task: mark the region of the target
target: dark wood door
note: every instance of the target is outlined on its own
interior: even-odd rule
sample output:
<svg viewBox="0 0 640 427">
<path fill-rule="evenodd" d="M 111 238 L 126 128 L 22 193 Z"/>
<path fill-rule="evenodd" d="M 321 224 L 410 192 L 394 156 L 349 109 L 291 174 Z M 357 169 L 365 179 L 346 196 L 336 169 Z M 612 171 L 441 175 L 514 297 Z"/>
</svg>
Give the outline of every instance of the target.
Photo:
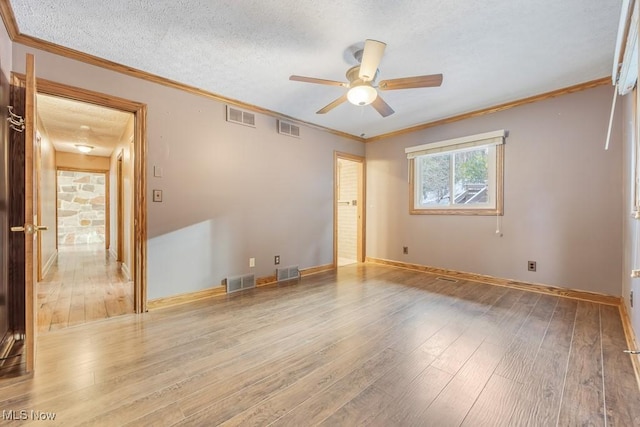
<svg viewBox="0 0 640 427">
<path fill-rule="evenodd" d="M 14 80 L 11 92 L 11 101 L 15 113 L 23 117 L 25 125 L 23 132 L 12 131 L 9 147 L 10 154 L 9 177 L 9 219 L 11 230 L 9 237 L 9 294 L 11 311 L 10 316 L 10 327 L 24 337 L 24 347 L 26 354 L 26 371 L 31 372 L 35 369 L 36 335 L 35 320 L 37 316 L 36 310 L 35 271 L 36 266 L 34 248 L 34 240 L 39 228 L 34 215 L 37 211 L 34 207 L 35 198 L 34 193 L 37 184 L 34 179 L 35 174 L 34 163 L 34 149 L 36 142 L 36 94 L 35 61 L 33 55 L 27 54 L 26 75 L 24 84 Z"/>
</svg>

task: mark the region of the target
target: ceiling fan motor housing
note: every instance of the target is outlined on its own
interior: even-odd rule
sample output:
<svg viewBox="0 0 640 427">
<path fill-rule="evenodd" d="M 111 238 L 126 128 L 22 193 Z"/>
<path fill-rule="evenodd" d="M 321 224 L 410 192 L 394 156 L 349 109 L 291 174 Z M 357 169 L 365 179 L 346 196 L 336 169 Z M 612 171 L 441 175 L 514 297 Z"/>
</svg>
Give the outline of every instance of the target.
<svg viewBox="0 0 640 427">
<path fill-rule="evenodd" d="M 359 76 L 360 69 L 360 65 L 356 65 L 358 66 L 351 67 L 345 74 L 347 79 L 350 83 L 351 88 L 352 87 L 359 84 L 363 83 Z M 380 70 L 376 70 L 376 73 L 372 82 L 378 77 L 379 71 Z"/>
</svg>

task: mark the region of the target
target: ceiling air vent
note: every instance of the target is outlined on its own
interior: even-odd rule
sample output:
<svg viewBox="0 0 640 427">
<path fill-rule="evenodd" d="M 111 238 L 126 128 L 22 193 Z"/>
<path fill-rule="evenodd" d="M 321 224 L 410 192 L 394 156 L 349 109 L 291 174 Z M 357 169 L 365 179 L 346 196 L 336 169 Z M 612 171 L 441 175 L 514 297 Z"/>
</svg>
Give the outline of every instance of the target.
<svg viewBox="0 0 640 427">
<path fill-rule="evenodd" d="M 280 120 L 278 120 L 278 133 L 294 137 L 300 137 L 300 127 L 296 125 Z"/>
<path fill-rule="evenodd" d="M 235 108 L 227 105 L 227 121 L 253 127 L 255 127 L 255 114 L 251 113 L 241 110 Z"/>
</svg>

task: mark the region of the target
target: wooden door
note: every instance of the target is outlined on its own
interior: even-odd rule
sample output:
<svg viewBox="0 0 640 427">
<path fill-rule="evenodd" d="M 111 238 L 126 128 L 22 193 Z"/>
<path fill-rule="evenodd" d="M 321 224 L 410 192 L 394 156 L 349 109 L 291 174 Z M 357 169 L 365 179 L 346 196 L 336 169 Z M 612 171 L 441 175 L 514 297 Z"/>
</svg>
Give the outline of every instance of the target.
<svg viewBox="0 0 640 427">
<path fill-rule="evenodd" d="M 10 204 L 19 204 L 23 201 L 23 215 L 10 217 L 12 235 L 19 233 L 23 236 L 23 259 L 19 253 L 15 253 L 16 259 L 9 266 L 24 264 L 24 274 L 22 279 L 20 274 L 13 275 L 10 285 L 15 289 L 22 288 L 23 296 L 23 310 L 17 310 L 23 317 L 23 322 L 17 323 L 24 332 L 24 347 L 26 355 L 25 361 L 27 373 L 35 369 L 36 335 L 35 321 L 37 314 L 35 282 L 37 275 L 35 270 L 37 266 L 34 241 L 35 242 L 37 231 L 47 229 L 37 224 L 37 212 L 35 192 L 37 183 L 34 177 L 37 171 L 35 164 L 36 128 L 36 94 L 35 61 L 33 55 L 27 53 L 26 64 L 26 76 L 24 88 L 14 88 L 12 103 L 23 105 L 24 130 L 18 138 L 18 144 L 14 148 L 18 154 L 11 159 L 11 168 L 16 172 L 11 174 L 11 189 Z M 20 238 L 14 237 L 15 246 L 21 252 Z M 19 211 L 20 206 L 15 206 L 15 210 Z M 21 220 L 21 224 L 16 224 L 17 220 Z M 10 246 L 13 253 L 14 247 Z M 23 95 L 23 99 L 17 99 Z"/>
<path fill-rule="evenodd" d="M 340 264 L 339 259 L 340 245 L 343 244 L 349 247 L 348 258 L 359 262 L 365 262 L 365 162 L 363 157 L 349 154 L 336 152 L 334 156 L 334 239 L 334 265 Z M 340 242 L 340 232 L 341 224 L 341 220 L 347 222 L 346 227 L 349 230 L 347 234 L 348 242 Z M 341 173 L 341 165 L 347 165 L 352 173 L 349 174 L 349 183 L 341 182 L 344 177 Z M 349 188 L 346 199 L 341 189 L 343 185 Z M 347 210 L 347 217 L 342 216 Z"/>
</svg>

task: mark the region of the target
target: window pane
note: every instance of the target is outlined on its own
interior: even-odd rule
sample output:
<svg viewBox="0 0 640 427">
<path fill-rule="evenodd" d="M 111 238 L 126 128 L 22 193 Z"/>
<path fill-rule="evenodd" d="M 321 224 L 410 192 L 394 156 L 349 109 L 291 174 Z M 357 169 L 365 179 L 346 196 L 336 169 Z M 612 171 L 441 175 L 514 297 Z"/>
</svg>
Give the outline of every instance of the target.
<svg viewBox="0 0 640 427">
<path fill-rule="evenodd" d="M 420 192 L 419 197 L 421 205 L 450 205 L 450 193 L 449 189 L 450 181 L 450 172 L 451 154 L 440 154 L 438 155 L 432 155 L 419 158 L 420 163 L 421 179 Z"/>
<path fill-rule="evenodd" d="M 472 144 L 462 147 L 454 146 L 450 148 L 446 146 L 439 147 L 427 153 L 413 157 L 410 164 L 411 201 L 410 214 L 457 215 L 502 215 L 503 201 L 504 145 L 490 141 L 486 145 Z"/>
<path fill-rule="evenodd" d="M 454 195 L 455 193 L 454 203 L 467 205 L 476 204 L 485 204 L 488 200 L 488 183 L 489 179 L 488 162 L 488 153 L 489 149 L 487 147 L 454 153 Z"/>
</svg>

